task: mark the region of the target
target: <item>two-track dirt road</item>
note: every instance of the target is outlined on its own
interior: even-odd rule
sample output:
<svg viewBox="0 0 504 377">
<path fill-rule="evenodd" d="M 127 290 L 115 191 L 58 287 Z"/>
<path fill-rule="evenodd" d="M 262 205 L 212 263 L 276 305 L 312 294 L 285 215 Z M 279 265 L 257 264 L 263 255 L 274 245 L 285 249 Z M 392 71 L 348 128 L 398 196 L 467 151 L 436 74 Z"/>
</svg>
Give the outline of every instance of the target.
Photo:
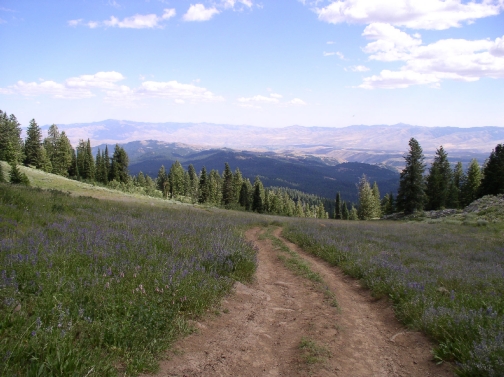
<svg viewBox="0 0 504 377">
<path fill-rule="evenodd" d="M 273 234 L 310 264 L 313 271 L 319 273 L 331 291 L 335 294 L 339 308 L 331 307 L 323 293 L 305 278 L 296 275 L 285 267 L 270 239 L 258 236 L 265 230 L 255 227 L 246 233 L 246 237 L 258 246 L 258 267 L 255 280 L 249 287 L 237 282 L 233 293 L 224 300 L 219 315 L 211 315 L 195 324 L 200 330 L 178 342 L 161 365 L 158 377 L 187 376 L 344 376 L 352 377 L 367 376 L 454 376 L 449 365 L 438 366 L 432 360 L 431 345 L 421 333 L 407 331 L 395 318 L 389 302 L 385 299 L 375 300 L 357 281 L 346 276 L 337 269 L 305 253 L 296 246 L 281 238 L 281 228 L 276 228 Z M 307 349 L 299 349 L 302 341 L 307 345 Z"/>
</svg>

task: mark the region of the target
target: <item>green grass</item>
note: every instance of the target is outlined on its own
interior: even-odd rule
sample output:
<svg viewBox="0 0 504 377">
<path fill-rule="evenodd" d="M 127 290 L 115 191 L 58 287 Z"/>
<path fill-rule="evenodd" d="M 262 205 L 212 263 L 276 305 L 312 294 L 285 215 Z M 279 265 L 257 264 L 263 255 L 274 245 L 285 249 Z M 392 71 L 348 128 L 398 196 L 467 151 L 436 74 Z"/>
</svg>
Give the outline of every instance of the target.
<svg viewBox="0 0 504 377">
<path fill-rule="evenodd" d="M 316 342 L 307 337 L 303 337 L 300 342 L 298 347 L 301 351 L 301 358 L 305 364 L 311 365 L 324 362 L 328 358 L 332 355 L 326 347 L 318 345 Z"/>
<path fill-rule="evenodd" d="M 98 376 L 135 375 L 141 371 L 155 371 L 160 354 L 179 336 L 188 332 L 187 319 L 201 315 L 218 303 L 221 297 L 227 293 L 235 280 L 249 281 L 255 271 L 256 253 L 251 244 L 243 240 L 242 231 L 256 222 L 257 218 L 228 211 L 207 211 L 185 206 L 151 205 L 157 201 L 130 200 L 130 196 L 122 195 L 124 199 L 111 201 L 82 196 L 76 197 L 60 191 L 0 184 L 0 376 Z"/>
</svg>

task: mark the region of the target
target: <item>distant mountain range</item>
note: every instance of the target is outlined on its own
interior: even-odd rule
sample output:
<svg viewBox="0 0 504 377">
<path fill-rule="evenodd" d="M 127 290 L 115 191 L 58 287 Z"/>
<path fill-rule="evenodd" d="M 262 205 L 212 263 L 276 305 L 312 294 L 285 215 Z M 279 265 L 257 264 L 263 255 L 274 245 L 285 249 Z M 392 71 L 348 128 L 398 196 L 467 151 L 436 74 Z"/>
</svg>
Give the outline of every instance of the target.
<svg viewBox="0 0 504 377">
<path fill-rule="evenodd" d="M 208 172 L 213 169 L 218 170 L 222 174 L 226 161 L 234 171 L 238 167 L 244 176 L 252 181 L 257 175 L 266 187 L 278 186 L 290 188 L 327 198 L 335 198 L 336 192 L 340 191 L 344 200 L 356 202 L 357 196 L 356 183 L 364 173 L 371 182 L 377 182 L 383 194 L 387 192 L 397 192 L 399 174 L 393 169 L 381 166 L 355 162 L 339 163 L 331 159 L 324 159 L 313 156 L 291 155 L 272 152 L 242 151 L 227 148 L 219 149 L 194 148 L 180 143 L 166 143 L 158 141 L 139 141 L 122 144 L 130 159 L 129 174 L 137 174 L 141 171 L 155 179 L 159 169 L 163 165 L 168 170 L 177 159 L 186 169 L 191 163 L 199 173 L 204 165 Z M 99 148 L 103 151 L 106 145 L 102 144 L 93 148 L 94 152 Z M 109 154 L 113 153 L 113 147 L 109 145 Z"/>
<path fill-rule="evenodd" d="M 192 163 L 198 171 L 204 166 L 209 170 L 216 169 L 222 172 L 225 161 L 233 168 L 239 167 L 243 174 L 252 180 L 258 174 L 266 186 L 284 186 L 330 198 L 339 190 L 350 200 L 356 200 L 355 184 L 364 173 L 370 181 L 377 181 L 382 192 L 397 191 L 398 173 L 404 165 L 404 155 L 411 137 L 417 138 L 429 162 L 440 145 L 444 146 L 451 162 L 462 161 L 466 166 L 473 157 L 482 163 L 496 145 L 504 141 L 504 128 L 494 127 L 462 128 L 451 127 L 431 128 L 404 124 L 367 126 L 357 125 L 341 128 L 306 127 L 296 126 L 280 128 L 270 128 L 202 123 L 152 123 L 112 120 L 106 120 L 100 122 L 58 125 L 59 129 L 65 131 L 75 146 L 79 139 L 90 139 L 95 151 L 98 146 L 121 144 L 126 150 L 130 158 L 130 172 L 135 175 L 140 171 L 155 177 L 161 164 L 168 169 L 174 161 L 178 160 L 186 167 Z"/>
<path fill-rule="evenodd" d="M 280 128 L 269 128 L 203 123 L 150 123 L 115 120 L 105 120 L 100 122 L 59 125 L 60 130 L 65 130 L 74 145 L 81 139 L 90 139 L 93 145 L 104 144 L 123 144 L 134 141 L 149 140 L 156 140 L 168 143 L 183 143 L 195 148 L 228 148 L 255 151 L 274 151 L 281 154 L 296 155 L 310 155 L 341 162 L 359 162 L 392 166 L 401 169 L 404 163 L 403 154 L 407 151 L 409 138 L 413 137 L 418 140 L 428 158 L 432 156 L 439 146 L 443 145 L 452 161 L 461 161 L 467 164 L 473 157 L 483 162 L 498 143 L 504 142 L 504 127 L 483 127 L 467 128 L 445 127 L 432 128 L 404 124 L 367 126 L 357 125 L 341 128 L 307 127 L 295 126 Z"/>
</svg>

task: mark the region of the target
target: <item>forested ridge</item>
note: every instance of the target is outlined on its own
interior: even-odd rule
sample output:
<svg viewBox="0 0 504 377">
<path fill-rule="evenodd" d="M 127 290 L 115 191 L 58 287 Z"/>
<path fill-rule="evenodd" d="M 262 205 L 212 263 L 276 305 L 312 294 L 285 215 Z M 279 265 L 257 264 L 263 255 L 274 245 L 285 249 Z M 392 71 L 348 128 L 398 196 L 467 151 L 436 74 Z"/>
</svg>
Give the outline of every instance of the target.
<svg viewBox="0 0 504 377">
<path fill-rule="evenodd" d="M 267 188 L 261 179 L 267 179 L 271 183 L 272 170 L 268 172 L 270 179 L 258 174 L 252 181 L 244 176 L 238 166 L 233 170 L 227 161 L 222 174 L 215 168 L 208 171 L 204 165 L 198 173 L 191 162 L 186 170 L 177 159 L 168 169 L 162 164 L 154 177 L 141 171 L 134 175 L 129 174 L 129 157 L 125 150 L 117 144 L 111 152 L 107 146 L 93 155 L 90 140 L 80 140 L 76 148 L 72 147 L 66 134 L 55 125 L 50 126 L 46 137 L 42 138 L 42 132 L 35 120 L 31 120 L 26 132 L 26 140 L 21 139 L 21 126 L 14 115 L 10 115 L 0 110 L 0 159 L 11 164 L 10 183 L 29 184 L 29 180 L 16 166 L 20 164 L 81 181 L 102 185 L 127 192 L 167 198 L 205 205 L 221 206 L 225 208 L 283 215 L 287 216 L 363 220 L 376 218 L 396 212 L 412 213 L 417 211 L 450 208 L 462 208 L 484 195 L 495 195 L 504 193 L 504 144 L 497 144 L 482 168 L 474 158 L 464 172 L 461 161 L 452 167 L 448 160 L 448 154 L 441 145 L 432 164 L 427 171 L 422 148 L 414 138 L 409 141 L 410 152 L 405 156 L 406 166 L 400 175 L 398 192 L 391 191 L 382 196 L 377 183 L 371 183 L 364 174 L 355 182 L 358 201 L 345 200 L 340 191 L 334 193 L 335 200 L 309 194 L 292 188 L 273 185 Z M 239 160 L 230 155 L 233 161 L 238 164 Z M 274 182 L 287 182 L 284 178 Z M 286 172 L 278 170 L 280 175 Z"/>
</svg>

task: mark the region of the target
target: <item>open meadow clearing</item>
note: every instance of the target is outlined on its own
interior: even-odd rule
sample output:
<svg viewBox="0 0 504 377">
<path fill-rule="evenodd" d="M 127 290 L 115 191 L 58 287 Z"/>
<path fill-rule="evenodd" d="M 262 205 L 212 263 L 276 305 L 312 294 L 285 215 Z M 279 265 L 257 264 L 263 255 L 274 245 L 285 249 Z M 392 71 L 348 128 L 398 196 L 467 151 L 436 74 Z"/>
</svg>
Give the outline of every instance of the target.
<svg viewBox="0 0 504 377">
<path fill-rule="evenodd" d="M 282 225 L 284 237 L 361 281 L 383 303 L 391 301 L 397 318 L 407 326 L 398 332 L 421 330 L 435 342 L 427 347 L 427 362 L 455 361 L 456 373 L 465 376 L 498 376 L 504 374 L 503 355 L 504 314 L 503 229 L 499 222 L 482 226 L 439 223 L 434 224 L 396 221 L 360 222 L 284 218 L 169 204 L 157 199 L 138 200 L 124 195 L 124 202 L 72 196 L 61 192 L 0 184 L 0 358 L 2 375 L 77 375 L 136 375 L 141 372 L 154 372 L 163 353 L 178 338 L 194 331 L 194 321 L 217 311 L 223 297 L 230 292 L 234 282 L 239 281 L 257 290 L 260 278 L 253 274 L 263 261 L 257 258 L 257 250 L 243 235 L 253 226 Z M 300 373 L 321 373 L 337 362 L 340 372 L 345 365 L 337 357 L 345 354 L 334 349 L 327 337 L 331 334 L 341 342 L 350 332 L 338 331 L 338 305 L 345 314 L 345 301 L 334 300 L 338 295 L 337 274 L 324 274 L 327 287 L 319 291 L 319 304 L 309 305 L 312 316 L 305 333 L 296 332 L 289 347 L 293 360 L 304 361 L 309 367 L 295 369 Z M 282 246 L 287 254 L 275 257 L 291 270 L 300 272 L 303 281 L 325 286 L 308 268 L 317 268 L 315 259 L 305 266 L 302 251 L 296 256 Z M 250 319 L 256 317 L 265 291 L 260 289 Z M 408 367 L 397 361 L 398 369 L 383 366 L 390 373 L 408 372 Z M 410 366 L 411 373 L 423 370 L 416 362 Z M 365 309 L 378 313 L 384 303 Z M 281 374 L 281 364 L 273 362 L 272 368 Z M 243 323 L 225 324 L 243 329 Z M 434 357 L 429 355 L 429 347 L 435 347 Z M 288 289 L 296 296 L 299 289 L 293 287 Z M 384 346 L 381 352 L 396 352 Z M 219 321 L 227 321 L 224 313 Z"/>
</svg>

